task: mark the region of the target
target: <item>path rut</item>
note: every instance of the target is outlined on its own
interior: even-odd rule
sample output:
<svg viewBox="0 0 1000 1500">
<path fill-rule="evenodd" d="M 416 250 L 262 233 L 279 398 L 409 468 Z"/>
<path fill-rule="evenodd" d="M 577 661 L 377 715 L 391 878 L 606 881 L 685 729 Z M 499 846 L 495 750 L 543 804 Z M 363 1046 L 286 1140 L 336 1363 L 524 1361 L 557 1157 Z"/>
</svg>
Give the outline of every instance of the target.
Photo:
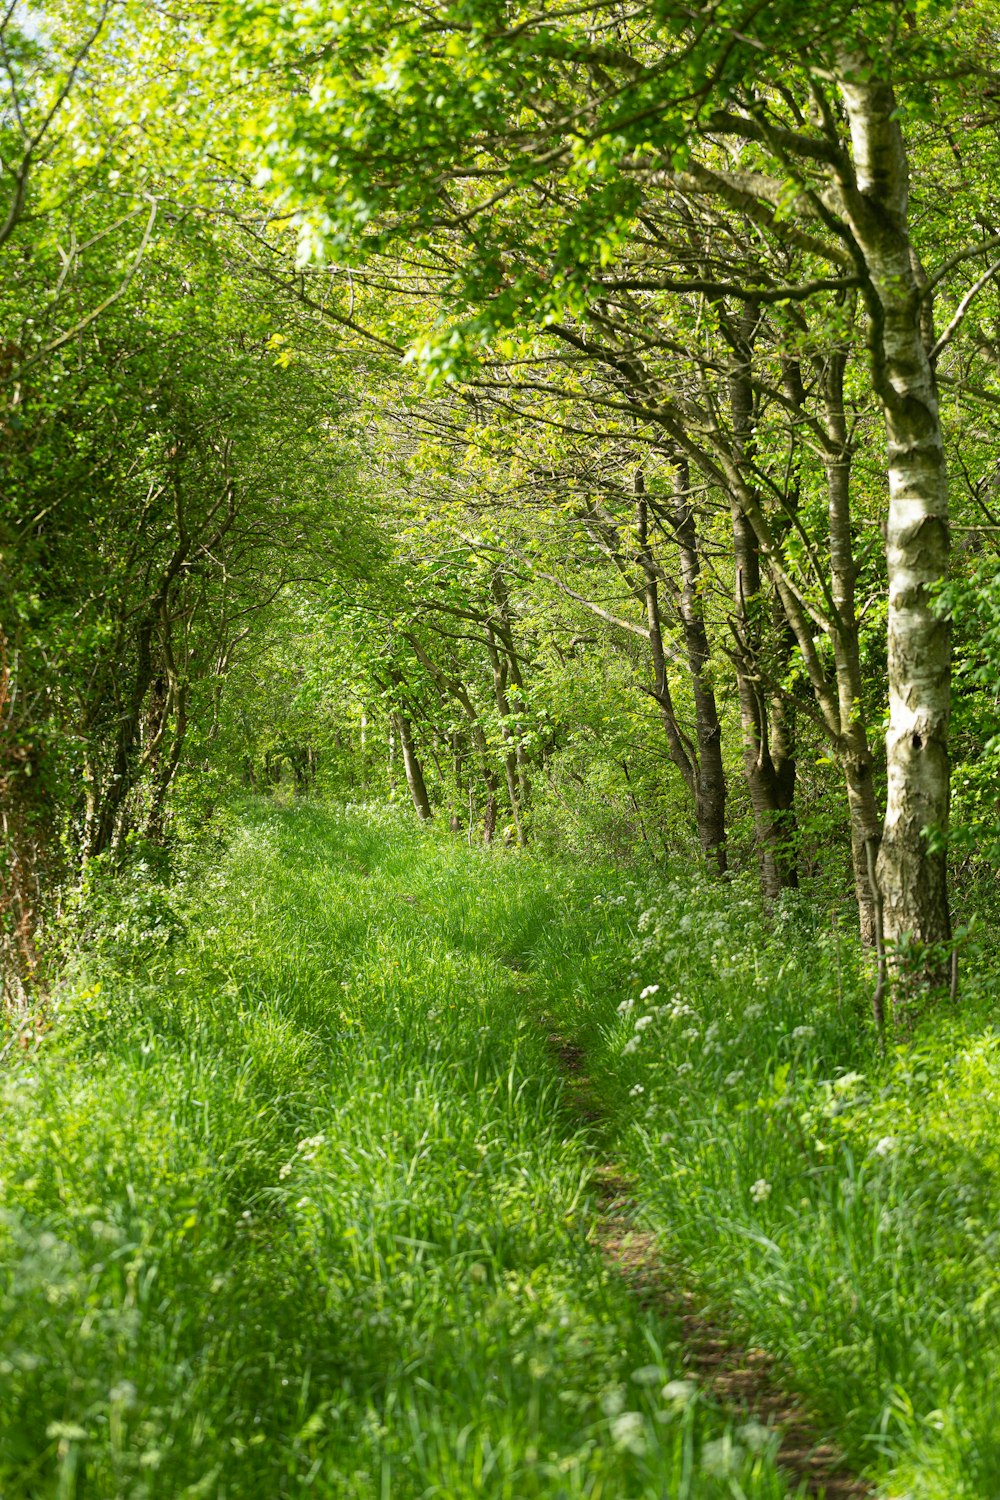
<svg viewBox="0 0 1000 1500">
<path fill-rule="evenodd" d="M 808 1494 L 828 1500 L 855 1500 L 876 1494 L 872 1485 L 851 1470 L 842 1452 L 823 1432 L 819 1422 L 786 1387 L 770 1356 L 764 1350 L 745 1347 L 707 1317 L 694 1294 L 678 1284 L 678 1271 L 665 1260 L 655 1235 L 638 1224 L 638 1207 L 632 1185 L 612 1161 L 600 1166 L 594 1176 L 599 1210 L 589 1233 L 610 1267 L 628 1283 L 640 1305 L 655 1309 L 680 1322 L 683 1336 L 683 1357 L 686 1371 L 721 1402 L 780 1432 L 779 1466 L 796 1482 L 804 1481 Z M 548 1042 L 567 1080 L 576 1113 L 590 1124 L 599 1123 L 603 1115 L 595 1103 L 585 1071 L 585 1054 L 579 1045 L 558 1035 L 549 1035 Z"/>
</svg>

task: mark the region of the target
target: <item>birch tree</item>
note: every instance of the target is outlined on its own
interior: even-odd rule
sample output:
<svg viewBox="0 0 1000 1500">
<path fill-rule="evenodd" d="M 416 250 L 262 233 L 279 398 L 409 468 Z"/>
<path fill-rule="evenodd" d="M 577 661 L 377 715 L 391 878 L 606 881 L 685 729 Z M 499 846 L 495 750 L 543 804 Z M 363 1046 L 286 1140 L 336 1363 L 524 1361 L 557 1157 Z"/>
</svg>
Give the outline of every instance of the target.
<svg viewBox="0 0 1000 1500">
<path fill-rule="evenodd" d="M 442 7 L 432 19 L 419 7 L 367 11 L 363 27 L 341 19 L 335 33 L 307 16 L 277 33 L 267 4 L 256 5 L 247 46 L 259 64 L 287 68 L 311 87 L 269 99 L 262 175 L 299 214 L 304 254 L 356 255 L 408 241 L 428 246 L 448 230 L 452 249 L 448 332 L 424 345 L 430 367 L 456 376 L 481 341 L 524 319 L 548 325 L 584 308 L 640 223 L 646 194 L 665 187 L 749 221 L 757 235 L 759 271 L 730 281 L 693 275 L 686 241 L 676 240 L 675 290 L 708 295 L 807 301 L 834 286 L 855 285 L 864 306 L 870 380 L 885 422 L 889 596 L 889 781 L 883 838 L 867 835 L 873 903 L 883 911 L 885 936 L 898 950 L 915 943 L 927 978 L 943 976 L 950 933 L 946 865 L 948 825 L 948 632 L 932 601 L 948 567 L 947 478 L 933 364 L 954 331 L 934 342 L 930 288 L 945 297 L 954 267 L 987 255 L 991 242 L 984 232 L 934 265 L 908 216 L 908 182 L 915 171 L 913 122 L 932 105 L 957 119 L 989 72 L 989 17 L 977 4 L 963 10 L 960 26 L 943 6 L 830 4 L 820 12 L 771 0 L 763 5 L 728 5 L 695 15 L 672 5 L 642 6 L 621 17 L 597 8 L 510 16 L 487 4 Z"/>
</svg>

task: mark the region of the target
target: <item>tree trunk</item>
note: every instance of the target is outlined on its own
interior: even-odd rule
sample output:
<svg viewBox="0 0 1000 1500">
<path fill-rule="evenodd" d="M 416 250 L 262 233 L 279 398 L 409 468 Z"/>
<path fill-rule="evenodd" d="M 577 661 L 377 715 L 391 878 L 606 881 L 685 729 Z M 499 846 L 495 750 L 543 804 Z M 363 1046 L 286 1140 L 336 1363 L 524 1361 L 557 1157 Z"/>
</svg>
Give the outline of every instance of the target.
<svg viewBox="0 0 1000 1500">
<path fill-rule="evenodd" d="M 638 560 L 642 573 L 642 591 L 653 670 L 653 684 L 646 689 L 659 706 L 670 759 L 678 770 L 692 798 L 697 800 L 697 769 L 693 746 L 681 728 L 673 704 L 667 671 L 659 596 L 657 569 L 650 547 L 648 533 L 648 514 L 642 471 L 638 469 L 635 477 Z"/>
<path fill-rule="evenodd" d="M 177 686 L 174 734 L 169 756 L 158 765 L 154 776 L 151 803 L 146 825 L 146 835 L 155 842 L 162 842 L 165 836 L 167 798 L 180 766 L 187 730 L 187 684 L 182 682 Z"/>
<path fill-rule="evenodd" d="M 390 796 L 394 796 L 396 789 L 395 756 L 396 752 L 396 730 L 393 717 L 390 713 L 387 726 L 387 780 Z M 363 721 L 362 738 L 363 754 L 367 721 Z M 362 794 L 365 789 L 364 778 L 362 784 Z"/>
<path fill-rule="evenodd" d="M 499 612 L 499 619 L 494 626 L 498 640 L 503 649 L 506 669 L 518 702 L 522 705 L 526 702 L 525 686 L 519 663 L 509 605 L 509 593 L 503 572 L 498 569 L 494 574 L 491 583 L 491 590 Z M 523 743 L 523 727 L 516 723 L 512 731 L 516 771 L 517 792 L 521 824 L 525 822 L 530 808 L 531 796 L 530 760 Z"/>
<path fill-rule="evenodd" d="M 406 714 L 398 709 L 393 712 L 393 720 L 401 748 L 406 779 L 416 813 L 422 821 L 430 820 L 433 814 L 420 762 L 417 754 L 410 721 Z"/>
<path fill-rule="evenodd" d="M 672 518 L 675 537 L 679 546 L 682 582 L 679 609 L 683 626 L 687 659 L 692 682 L 698 745 L 695 797 L 697 824 L 703 855 L 707 863 L 714 864 L 720 874 L 725 874 L 728 867 L 725 820 L 727 789 L 722 752 L 721 728 L 716 701 L 710 678 L 710 651 L 700 592 L 700 567 L 694 511 L 690 501 L 689 469 L 686 459 L 680 459 L 675 470 L 675 501 Z"/>
<path fill-rule="evenodd" d="M 705 859 L 724 873 L 726 868 L 724 808 L 726 793 L 718 715 L 708 675 L 709 650 L 698 590 L 699 565 L 693 513 L 687 501 L 687 471 L 684 465 L 684 501 L 669 516 L 681 555 L 682 585 L 674 585 L 654 554 L 650 536 L 650 509 L 642 467 L 637 467 L 634 478 L 637 547 L 623 554 L 616 526 L 591 506 L 583 518 L 590 532 L 621 575 L 645 615 L 645 628 L 636 632 L 649 642 L 654 681 L 639 685 L 659 706 L 669 758 L 678 770 L 693 803 L 699 839 Z M 695 705 L 696 741 L 683 729 L 674 705 L 667 669 L 667 646 L 664 633 L 661 585 L 665 586 L 684 633 L 688 671 L 691 677 Z M 640 571 L 636 582 L 633 569 Z M 601 608 L 587 604 L 601 614 Z"/>
<path fill-rule="evenodd" d="M 877 901 L 871 878 L 872 852 L 877 852 L 881 836 L 881 823 L 872 775 L 873 765 L 863 707 L 863 679 L 860 655 L 860 634 L 855 595 L 856 569 L 850 523 L 851 452 L 844 403 L 845 353 L 839 350 L 828 356 L 821 371 L 826 433 L 831 445 L 824 462 L 827 482 L 831 591 L 835 613 L 830 632 L 835 662 L 838 720 L 834 754 L 844 775 L 849 809 L 853 877 L 862 944 L 872 949 L 877 943 Z"/>
<path fill-rule="evenodd" d="M 944 948 L 951 938 L 946 859 L 950 782 L 947 736 L 950 704 L 950 643 L 948 622 L 934 611 L 934 590 L 948 575 L 949 554 L 947 475 L 934 372 L 924 336 L 928 309 L 907 230 L 908 176 L 906 153 L 892 85 L 876 75 L 866 54 L 859 52 L 842 56 L 840 87 L 851 129 L 854 175 L 841 174 L 845 213 L 863 257 L 874 376 L 886 423 L 890 501 L 886 533 L 889 596 L 888 663 L 890 721 L 886 739 L 888 780 L 886 814 L 877 868 L 888 941 L 920 944 L 923 976 L 934 983 L 946 980 L 950 960 Z"/>
<path fill-rule="evenodd" d="M 87 851 L 90 857 L 98 856 L 110 849 L 121 832 L 125 802 L 134 785 L 136 753 L 142 718 L 143 703 L 155 676 L 151 647 L 154 621 L 147 617 L 139 623 L 136 634 L 136 658 L 135 677 L 127 705 L 120 714 L 110 772 L 102 796 L 95 800 L 95 813 Z"/>
<path fill-rule="evenodd" d="M 735 664 L 741 716 L 744 770 L 755 824 L 763 895 L 768 902 L 776 899 L 782 890 L 798 886 L 794 814 L 795 760 L 792 728 L 781 701 L 770 692 L 760 670 L 765 625 L 758 538 L 740 497 L 734 494 L 731 505 L 734 557 L 734 634 L 736 639 Z M 730 401 L 737 462 L 745 485 L 751 488 L 750 465 L 753 451 L 753 395 L 750 374 L 752 340 L 758 317 L 756 310 L 748 306 L 733 339 L 737 363 L 730 377 Z"/>
<path fill-rule="evenodd" d="M 450 735 L 454 784 L 454 790 L 450 805 L 449 827 L 454 834 L 460 832 L 462 827 L 462 815 L 460 810 L 463 804 L 464 784 L 463 768 L 464 764 L 463 750 L 458 730 L 453 730 Z"/>
<path fill-rule="evenodd" d="M 519 846 L 526 847 L 527 841 L 520 803 L 521 786 L 519 782 L 516 750 L 509 724 L 511 709 L 506 689 L 509 664 L 506 654 L 501 655 L 493 630 L 487 624 L 486 631 L 486 642 L 491 664 L 494 690 L 494 697 L 501 723 L 501 730 L 505 744 L 504 767 L 509 800 Z"/>
<path fill-rule="evenodd" d="M 469 693 L 459 678 L 448 674 L 433 661 L 417 638 L 408 632 L 406 638 L 414 653 L 443 693 L 450 694 L 459 704 L 468 722 L 472 740 L 479 758 L 487 795 L 484 817 L 484 843 L 489 845 L 492 841 L 496 825 L 498 803 L 497 794 L 497 783 L 487 738 Z M 472 795 L 470 778 L 470 807 Z"/>
</svg>

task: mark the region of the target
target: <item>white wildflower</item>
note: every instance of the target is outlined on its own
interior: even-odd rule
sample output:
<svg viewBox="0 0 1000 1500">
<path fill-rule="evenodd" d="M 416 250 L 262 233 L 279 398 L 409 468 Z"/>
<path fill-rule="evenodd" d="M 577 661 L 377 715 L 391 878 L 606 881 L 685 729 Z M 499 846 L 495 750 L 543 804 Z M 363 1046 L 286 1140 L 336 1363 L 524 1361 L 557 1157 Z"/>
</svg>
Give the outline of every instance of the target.
<svg viewBox="0 0 1000 1500">
<path fill-rule="evenodd" d="M 662 1389 L 661 1394 L 663 1400 L 677 1406 L 687 1406 L 695 1396 L 697 1387 L 693 1381 L 682 1379 L 669 1381 Z"/>
<path fill-rule="evenodd" d="M 313 1160 L 316 1154 L 326 1142 L 325 1134 L 321 1133 L 312 1137 L 304 1138 L 297 1143 L 296 1151 L 302 1154 L 304 1160 L 309 1161 Z"/>
<path fill-rule="evenodd" d="M 691 1027 L 682 1032 L 682 1039 L 689 1041 L 697 1041 L 700 1035 L 699 1030 L 695 1027 Z"/>
<path fill-rule="evenodd" d="M 95 1239 L 102 1240 L 114 1244 L 119 1243 L 124 1237 L 123 1231 L 116 1225 L 100 1220 L 93 1220 L 90 1225 L 91 1232 Z"/>
<path fill-rule="evenodd" d="M 659 984 L 653 984 L 645 987 L 640 993 L 639 999 L 644 1000 L 658 993 L 660 988 Z"/>
<path fill-rule="evenodd" d="M 874 1153 L 881 1157 L 889 1156 L 895 1149 L 897 1142 L 895 1137 L 891 1136 L 883 1136 L 876 1144 L 874 1148 Z"/>
<path fill-rule="evenodd" d="M 744 1458 L 745 1450 L 727 1435 L 704 1444 L 701 1455 L 701 1463 L 704 1470 L 715 1477 L 724 1478 L 739 1468 Z"/>
<path fill-rule="evenodd" d="M 46 1436 L 51 1439 L 58 1439 L 62 1442 L 80 1442 L 86 1440 L 88 1436 L 86 1429 L 75 1423 L 54 1421 L 49 1423 L 46 1429 Z"/>
<path fill-rule="evenodd" d="M 633 998 L 628 998 L 620 1003 L 617 1008 L 618 1013 L 624 1016 L 629 1014 L 634 1008 L 635 1003 Z"/>
<path fill-rule="evenodd" d="M 738 1428 L 738 1435 L 742 1441 L 752 1452 L 759 1453 L 765 1450 L 770 1443 L 773 1435 L 772 1430 L 756 1420 L 752 1420 Z"/>
<path fill-rule="evenodd" d="M 724 1080 L 725 1086 L 730 1088 L 734 1087 L 740 1083 L 744 1077 L 744 1073 L 742 1069 L 736 1069 L 729 1073 Z"/>
<path fill-rule="evenodd" d="M 808 1039 L 815 1035 L 815 1029 L 810 1025 L 802 1025 L 793 1029 L 792 1038 L 797 1041 Z"/>
<path fill-rule="evenodd" d="M 633 1053 L 637 1050 L 640 1043 L 640 1035 L 633 1035 L 625 1044 L 622 1049 L 622 1055 L 629 1055 Z"/>
<path fill-rule="evenodd" d="M 642 1457 L 647 1447 L 642 1414 L 634 1411 L 623 1411 L 611 1421 L 611 1434 L 615 1447 Z"/>
<path fill-rule="evenodd" d="M 772 1185 L 765 1179 L 762 1178 L 755 1181 L 750 1188 L 750 1195 L 753 1201 L 759 1203 L 766 1201 L 770 1197 L 772 1190 Z"/>
<path fill-rule="evenodd" d="M 635 1023 L 635 1030 L 637 1033 L 642 1031 L 652 1024 L 653 1018 L 651 1015 L 644 1015 L 637 1019 Z"/>
<path fill-rule="evenodd" d="M 644 1087 L 641 1083 L 637 1083 L 630 1089 L 629 1093 L 631 1097 L 637 1097 L 645 1093 Z"/>
</svg>

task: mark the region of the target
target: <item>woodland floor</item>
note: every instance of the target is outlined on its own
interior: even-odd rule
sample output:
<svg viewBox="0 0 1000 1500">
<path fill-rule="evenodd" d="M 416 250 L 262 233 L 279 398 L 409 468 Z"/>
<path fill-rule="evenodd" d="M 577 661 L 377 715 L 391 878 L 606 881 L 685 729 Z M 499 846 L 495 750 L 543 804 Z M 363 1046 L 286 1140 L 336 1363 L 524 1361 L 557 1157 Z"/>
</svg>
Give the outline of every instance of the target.
<svg viewBox="0 0 1000 1500">
<path fill-rule="evenodd" d="M 652 1308 L 679 1322 L 682 1333 L 681 1359 L 685 1374 L 743 1420 L 753 1419 L 780 1436 L 777 1464 L 807 1495 L 839 1500 L 875 1494 L 872 1486 L 853 1472 L 833 1436 L 803 1406 L 799 1397 L 787 1388 L 765 1350 L 742 1345 L 734 1333 L 713 1322 L 700 1305 L 699 1297 L 685 1286 L 684 1268 L 668 1262 L 653 1231 L 642 1226 L 641 1206 L 636 1202 L 636 1185 L 623 1176 L 619 1165 L 612 1160 L 595 1168 L 595 1213 L 590 1233 L 611 1271 L 626 1283 L 640 1311 Z M 583 1117 L 593 1122 L 601 1118 L 591 1096 L 583 1050 L 570 1039 L 550 1034 L 547 1040 L 567 1076 L 571 1098 Z"/>
<path fill-rule="evenodd" d="M 660 927 L 627 873 L 484 850 L 409 826 L 393 809 L 338 812 L 258 805 L 237 814 L 169 877 L 145 864 L 91 897 L 88 954 L 47 1012 L 10 1037 L 0 1085 L 5 1151 L 0 1218 L 0 1493 L 12 1500 L 272 1500 L 284 1496 L 529 1500 L 777 1500 L 786 1495 L 863 1496 L 886 1461 L 868 1443 L 882 1389 L 924 1391 L 928 1406 L 958 1366 L 937 1290 L 932 1325 L 942 1353 L 922 1333 L 909 1377 L 905 1337 L 870 1343 L 866 1298 L 886 1309 L 885 1275 L 913 1329 L 929 1296 L 926 1253 L 895 1259 L 880 1198 L 869 1248 L 868 1188 L 848 1200 L 841 1166 L 832 1178 L 804 1134 L 785 1127 L 789 1047 L 816 1099 L 859 1090 L 857 1071 L 810 1083 L 801 1057 L 842 1045 L 850 1001 L 839 973 L 826 1012 L 813 980 L 815 1026 L 794 1026 L 803 980 L 786 939 L 772 969 L 748 926 L 725 939 L 754 967 L 725 978 L 715 897 L 696 889 L 697 940 L 678 885 L 664 890 Z M 992 1425 L 983 1413 L 983 1435 L 922 1449 L 889 1495 L 991 1495 Z M 662 1007 L 635 1023 L 636 992 L 652 970 L 662 977 Z M 774 1024 L 755 1078 L 756 1046 L 739 1026 Z M 689 976 L 691 1004 L 667 992 L 672 963 Z M 702 1010 L 679 1042 L 657 1029 L 689 1020 Z M 884 1151 L 865 1170 L 878 1185 Z M 712 1000 L 712 976 L 734 992 Z"/>
</svg>

